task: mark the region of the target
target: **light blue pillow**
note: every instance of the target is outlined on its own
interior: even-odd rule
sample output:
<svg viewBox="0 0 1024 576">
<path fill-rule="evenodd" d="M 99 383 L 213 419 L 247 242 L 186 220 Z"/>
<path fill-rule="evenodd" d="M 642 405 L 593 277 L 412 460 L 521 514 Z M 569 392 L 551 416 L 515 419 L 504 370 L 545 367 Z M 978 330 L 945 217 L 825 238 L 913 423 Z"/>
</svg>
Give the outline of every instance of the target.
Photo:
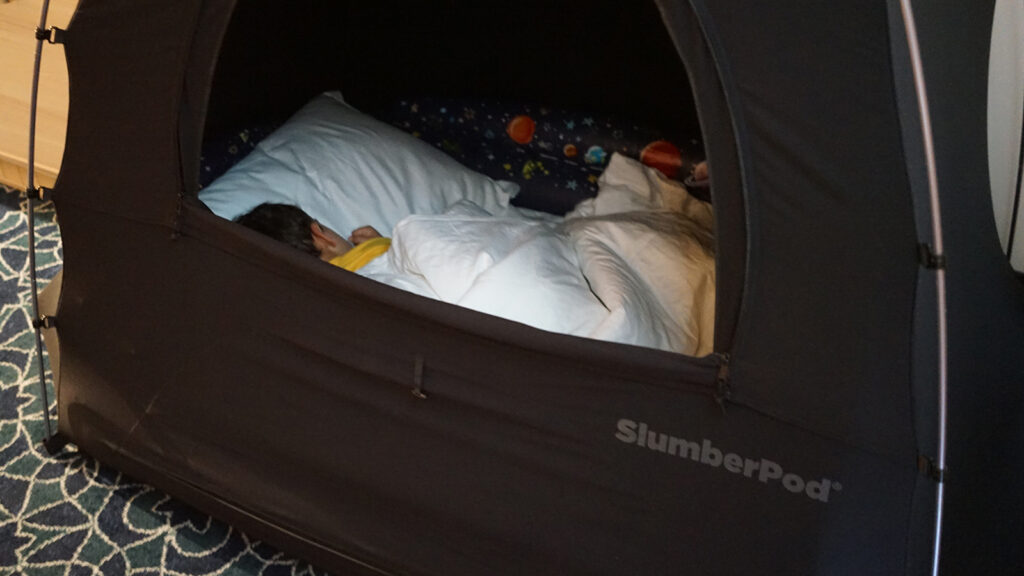
<svg viewBox="0 0 1024 576">
<path fill-rule="evenodd" d="M 359 112 L 346 103 L 339 92 L 328 92 L 315 98 L 257 146 L 251 153 L 222 176 L 199 192 L 199 198 L 216 214 L 230 220 L 264 202 L 293 204 L 344 236 L 360 226 L 371 225 L 387 236 L 398 221 L 411 214 L 441 214 L 449 206 L 461 200 L 469 200 L 497 216 L 509 210 L 509 200 L 520 190 L 516 183 L 494 180 L 467 168 L 437 149 L 405 132 Z"/>
</svg>

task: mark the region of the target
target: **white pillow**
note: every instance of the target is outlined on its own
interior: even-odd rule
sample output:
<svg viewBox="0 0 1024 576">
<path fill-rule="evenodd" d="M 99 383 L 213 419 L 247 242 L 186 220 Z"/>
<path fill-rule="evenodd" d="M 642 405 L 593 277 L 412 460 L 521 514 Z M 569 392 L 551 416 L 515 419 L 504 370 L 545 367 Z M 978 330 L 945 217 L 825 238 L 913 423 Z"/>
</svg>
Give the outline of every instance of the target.
<svg viewBox="0 0 1024 576">
<path fill-rule="evenodd" d="M 515 183 L 494 180 L 467 168 L 434 147 L 398 129 L 359 112 L 346 103 L 338 92 L 328 92 L 315 98 L 257 146 L 249 155 L 199 193 L 199 198 L 216 214 L 230 220 L 263 202 L 294 204 L 345 237 L 359 226 L 372 225 L 387 236 L 398 221 L 411 214 L 441 214 L 450 204 L 467 199 L 496 215 L 508 210 L 510 198 L 520 190 Z"/>
</svg>

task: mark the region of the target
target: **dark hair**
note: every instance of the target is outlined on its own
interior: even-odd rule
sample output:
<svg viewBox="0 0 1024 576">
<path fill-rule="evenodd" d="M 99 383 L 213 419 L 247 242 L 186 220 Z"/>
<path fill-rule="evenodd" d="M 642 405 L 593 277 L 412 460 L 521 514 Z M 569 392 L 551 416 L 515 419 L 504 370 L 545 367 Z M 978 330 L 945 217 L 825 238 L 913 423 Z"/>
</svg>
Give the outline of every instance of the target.
<svg viewBox="0 0 1024 576">
<path fill-rule="evenodd" d="M 315 220 L 297 206 L 285 204 L 263 203 L 246 213 L 235 218 L 235 222 L 310 254 L 319 257 L 320 252 L 314 244 L 311 227 Z"/>
</svg>

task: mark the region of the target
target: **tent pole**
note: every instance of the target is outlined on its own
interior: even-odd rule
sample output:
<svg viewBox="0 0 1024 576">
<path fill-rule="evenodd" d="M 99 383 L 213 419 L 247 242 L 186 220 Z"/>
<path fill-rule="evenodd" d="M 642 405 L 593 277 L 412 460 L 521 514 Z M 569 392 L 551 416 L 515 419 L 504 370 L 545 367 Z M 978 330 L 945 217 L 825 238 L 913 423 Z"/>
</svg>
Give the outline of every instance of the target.
<svg viewBox="0 0 1024 576">
<path fill-rule="evenodd" d="M 49 0 L 43 0 L 39 25 L 36 31 L 36 45 L 31 93 L 27 176 L 29 261 L 30 267 L 31 298 L 34 321 L 36 351 L 39 365 L 39 379 L 43 414 L 45 423 L 45 435 L 44 444 L 49 445 L 53 436 L 49 412 L 49 402 L 46 385 L 45 366 L 43 355 L 42 334 L 43 322 L 39 312 L 39 293 L 38 289 L 35 244 L 35 232 L 34 221 L 36 206 L 35 201 L 42 196 L 34 185 L 34 157 L 38 91 L 43 43 L 49 36 L 45 31 L 49 4 Z"/>
<path fill-rule="evenodd" d="M 923 67 L 911 0 L 899 0 L 908 43 L 921 126 L 927 170 L 934 253 L 940 257 L 944 256 L 941 219 L 941 212 L 934 145 Z M 943 476 L 946 466 L 947 392 L 947 333 L 946 300 L 944 266 L 936 266 L 935 273 L 937 303 L 938 353 L 939 367 L 938 413 L 937 481 L 934 544 L 932 556 L 932 575 L 938 576 L 944 501 L 944 481 Z"/>
</svg>

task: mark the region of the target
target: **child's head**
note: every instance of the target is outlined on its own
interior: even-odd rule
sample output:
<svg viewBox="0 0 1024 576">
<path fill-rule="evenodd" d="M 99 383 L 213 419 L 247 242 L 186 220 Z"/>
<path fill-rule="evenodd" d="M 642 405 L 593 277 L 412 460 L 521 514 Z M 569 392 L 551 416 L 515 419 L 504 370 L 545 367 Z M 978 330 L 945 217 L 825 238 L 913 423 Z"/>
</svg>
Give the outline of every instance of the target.
<svg viewBox="0 0 1024 576">
<path fill-rule="evenodd" d="M 246 213 L 235 218 L 235 222 L 296 248 L 304 252 L 328 261 L 347 252 L 352 247 L 349 242 L 325 226 L 321 225 L 304 211 L 296 206 L 286 204 L 262 203 Z"/>
<path fill-rule="evenodd" d="M 305 212 L 296 206 L 284 204 L 264 203 L 257 206 L 250 211 L 235 218 L 235 222 L 310 254 L 320 257 L 320 250 L 315 246 L 311 232 L 311 226 L 315 221 Z"/>
</svg>

